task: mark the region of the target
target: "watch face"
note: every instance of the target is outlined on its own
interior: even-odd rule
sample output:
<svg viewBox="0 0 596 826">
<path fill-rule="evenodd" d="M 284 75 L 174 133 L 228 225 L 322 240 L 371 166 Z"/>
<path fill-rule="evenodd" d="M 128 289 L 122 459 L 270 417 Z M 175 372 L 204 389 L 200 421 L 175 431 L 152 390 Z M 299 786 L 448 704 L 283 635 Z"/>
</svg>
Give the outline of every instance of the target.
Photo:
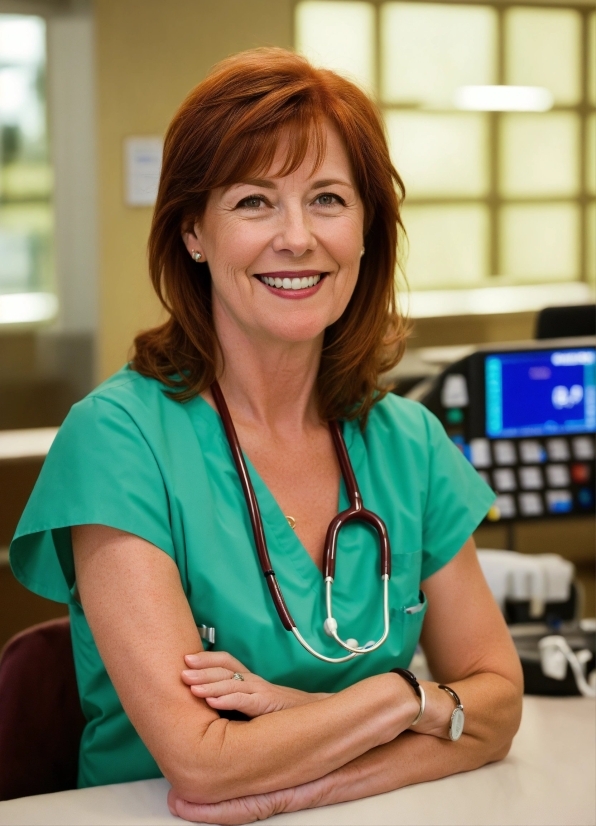
<svg viewBox="0 0 596 826">
<path fill-rule="evenodd" d="M 464 714 L 463 709 L 458 707 L 454 711 L 451 718 L 451 722 L 449 734 L 451 740 L 454 741 L 458 740 L 461 736 L 464 726 Z"/>
</svg>

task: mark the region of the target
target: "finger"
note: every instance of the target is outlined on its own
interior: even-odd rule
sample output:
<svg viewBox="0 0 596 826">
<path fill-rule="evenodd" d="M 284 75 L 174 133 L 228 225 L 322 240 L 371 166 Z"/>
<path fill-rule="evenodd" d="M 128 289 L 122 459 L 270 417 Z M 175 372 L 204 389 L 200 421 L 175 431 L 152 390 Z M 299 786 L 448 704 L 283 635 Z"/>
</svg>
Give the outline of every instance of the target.
<svg viewBox="0 0 596 826">
<path fill-rule="evenodd" d="M 247 670 L 242 663 L 227 652 L 223 651 L 204 651 L 192 654 L 185 655 L 185 661 L 188 667 L 194 668 L 221 667 L 230 669 L 232 671 L 245 671 Z"/>
<path fill-rule="evenodd" d="M 220 824 L 226 824 L 226 826 L 235 826 L 265 819 L 275 813 L 283 810 L 283 802 L 274 798 L 280 796 L 278 792 L 277 796 L 264 794 L 234 799 L 213 804 L 199 804 L 191 803 L 180 798 L 176 798 L 175 804 L 176 814 L 180 817 L 193 822 Z"/>
<path fill-rule="evenodd" d="M 264 704 L 258 694 L 246 694 L 237 692 L 232 694 L 224 695 L 217 697 L 209 697 L 205 698 L 208 705 L 217 710 L 236 710 L 250 717 L 254 717 L 261 716 L 264 710 L 260 707 Z"/>
<path fill-rule="evenodd" d="M 249 682 L 231 679 L 227 679 L 219 682 L 191 685 L 190 690 L 195 696 L 204 698 L 209 697 L 215 697 L 238 693 L 252 693 L 258 689 L 251 687 Z"/>
<path fill-rule="evenodd" d="M 195 669 L 182 671 L 182 680 L 188 685 L 193 685 L 204 684 L 223 681 L 232 679 L 233 673 L 230 669 L 217 667 L 218 668 L 206 668 L 198 670 Z"/>
</svg>

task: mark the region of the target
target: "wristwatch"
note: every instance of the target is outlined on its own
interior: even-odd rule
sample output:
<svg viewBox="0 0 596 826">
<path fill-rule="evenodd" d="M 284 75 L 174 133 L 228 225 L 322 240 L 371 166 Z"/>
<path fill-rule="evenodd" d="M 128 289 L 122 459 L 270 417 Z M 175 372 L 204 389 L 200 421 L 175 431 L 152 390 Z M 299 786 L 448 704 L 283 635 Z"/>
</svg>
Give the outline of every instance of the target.
<svg viewBox="0 0 596 826">
<path fill-rule="evenodd" d="M 461 703 L 460 699 L 454 690 L 447 686 L 440 684 L 437 688 L 444 690 L 452 697 L 456 704 L 456 707 L 451 715 L 449 731 L 449 738 L 453 741 L 457 741 L 461 736 L 463 732 L 465 719 L 463 706 Z"/>
<path fill-rule="evenodd" d="M 410 725 L 413 726 L 417 725 L 424 713 L 426 700 L 424 689 L 420 685 L 415 675 L 409 670 L 401 668 L 395 668 L 390 671 L 397 674 L 407 681 L 411 685 L 420 701 L 420 709 L 415 719 Z"/>
</svg>

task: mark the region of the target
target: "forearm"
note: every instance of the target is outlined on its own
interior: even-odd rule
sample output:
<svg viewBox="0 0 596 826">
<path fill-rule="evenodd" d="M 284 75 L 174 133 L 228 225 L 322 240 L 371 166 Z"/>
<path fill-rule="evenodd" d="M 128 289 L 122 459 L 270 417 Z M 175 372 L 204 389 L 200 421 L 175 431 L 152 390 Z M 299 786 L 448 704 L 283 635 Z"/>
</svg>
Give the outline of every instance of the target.
<svg viewBox="0 0 596 826">
<path fill-rule="evenodd" d="M 324 776 L 304 784 L 267 793 L 237 798 L 213 805 L 197 805 L 184 800 L 173 791 L 169 797 L 172 811 L 185 819 L 210 823 L 240 824 L 262 819 L 281 812 L 290 812 L 364 798 L 419 783 L 474 769 L 505 757 L 518 724 L 518 692 L 514 685 L 507 686 L 499 676 L 486 674 L 472 677 L 455 685 L 464 697 L 467 714 L 466 730 L 458 742 L 451 742 L 446 736 L 449 721 L 444 721 L 439 737 L 407 730 L 390 742 L 374 748 Z M 433 689 L 425 683 L 429 696 L 429 711 L 436 712 Z"/>
<path fill-rule="evenodd" d="M 395 740 L 370 751 L 324 778 L 317 788 L 313 785 L 314 805 L 323 805 L 365 797 L 458 773 L 472 770 L 488 763 L 503 759 L 507 754 L 521 717 L 521 699 L 516 687 L 497 675 L 484 674 L 471 677 L 452 686 L 464 701 L 466 716 L 466 726 L 462 736 L 456 743 L 448 739 L 448 720 L 444 723 L 442 731 L 436 736 L 407 731 Z M 297 789 L 296 800 L 301 795 Z"/>
<path fill-rule="evenodd" d="M 418 702 L 409 686 L 398 675 L 386 674 L 370 678 L 323 700 L 259 717 L 249 722 L 239 723 L 217 720 L 207 727 L 193 753 L 182 753 L 170 770 L 162 768 L 180 796 L 193 802 L 210 803 L 244 795 L 254 795 L 302 785 L 332 772 L 363 754 L 395 738 L 409 726 L 417 711 Z"/>
</svg>

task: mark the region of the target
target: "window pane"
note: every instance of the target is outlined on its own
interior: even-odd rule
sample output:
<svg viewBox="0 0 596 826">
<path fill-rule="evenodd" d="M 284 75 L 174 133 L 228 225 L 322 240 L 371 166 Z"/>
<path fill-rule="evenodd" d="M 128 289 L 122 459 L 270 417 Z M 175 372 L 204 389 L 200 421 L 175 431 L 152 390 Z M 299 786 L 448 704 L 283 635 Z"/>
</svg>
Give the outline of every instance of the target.
<svg viewBox="0 0 596 826">
<path fill-rule="evenodd" d="M 302 2 L 297 5 L 295 14 L 296 48 L 317 66 L 321 66 L 335 70 L 355 81 L 370 91 L 374 90 L 374 7 L 366 2 Z"/>
<path fill-rule="evenodd" d="M 502 270 L 504 275 L 521 277 L 529 280 L 570 279 L 578 277 L 579 210 L 574 204 L 550 204 L 533 206 L 519 205 L 504 207 L 501 214 L 502 226 Z"/>
<path fill-rule="evenodd" d="M 407 3 L 386 3 L 381 8 L 381 97 L 388 102 L 401 102 L 452 105 L 455 91 L 459 86 L 496 83 L 496 13 L 492 8 L 445 4 Z"/>
<path fill-rule="evenodd" d="M 51 201 L 52 181 L 47 138 L 45 100 L 45 22 L 36 16 L 0 15 L 0 292 L 18 292 L 47 288 L 52 279 L 51 260 L 52 212 Z"/>
<path fill-rule="evenodd" d="M 473 285 L 487 276 L 488 272 L 487 252 L 488 248 L 488 211 L 482 206 L 411 206 L 405 206 L 403 217 L 408 236 L 409 252 L 405 269 L 411 289 Z"/>
<path fill-rule="evenodd" d="M 579 132 L 580 124 L 578 116 L 570 113 L 552 113 L 548 114 L 506 114 L 501 117 L 501 164 L 502 172 L 501 191 L 507 195 L 576 195 L 579 190 Z"/>
<path fill-rule="evenodd" d="M 26 292 L 30 290 L 42 290 L 52 286 L 52 212 L 49 204 L 20 205 L 0 206 L 0 294 L 11 292 Z"/>
<path fill-rule="evenodd" d="M 393 160 L 405 183 L 409 196 L 471 195 L 484 195 L 488 186 L 487 122 L 485 114 L 461 114 L 447 115 L 394 111 L 387 113 L 386 120 Z"/>
<path fill-rule="evenodd" d="M 514 85 L 543 86 L 552 92 L 557 103 L 574 105 L 580 98 L 581 15 L 573 10 L 553 9 L 512 8 L 505 13 L 505 63 L 506 83 Z"/>
<path fill-rule="evenodd" d="M 586 146 L 586 161 L 587 187 L 589 192 L 596 195 L 596 113 L 588 117 L 587 125 Z"/>
</svg>

